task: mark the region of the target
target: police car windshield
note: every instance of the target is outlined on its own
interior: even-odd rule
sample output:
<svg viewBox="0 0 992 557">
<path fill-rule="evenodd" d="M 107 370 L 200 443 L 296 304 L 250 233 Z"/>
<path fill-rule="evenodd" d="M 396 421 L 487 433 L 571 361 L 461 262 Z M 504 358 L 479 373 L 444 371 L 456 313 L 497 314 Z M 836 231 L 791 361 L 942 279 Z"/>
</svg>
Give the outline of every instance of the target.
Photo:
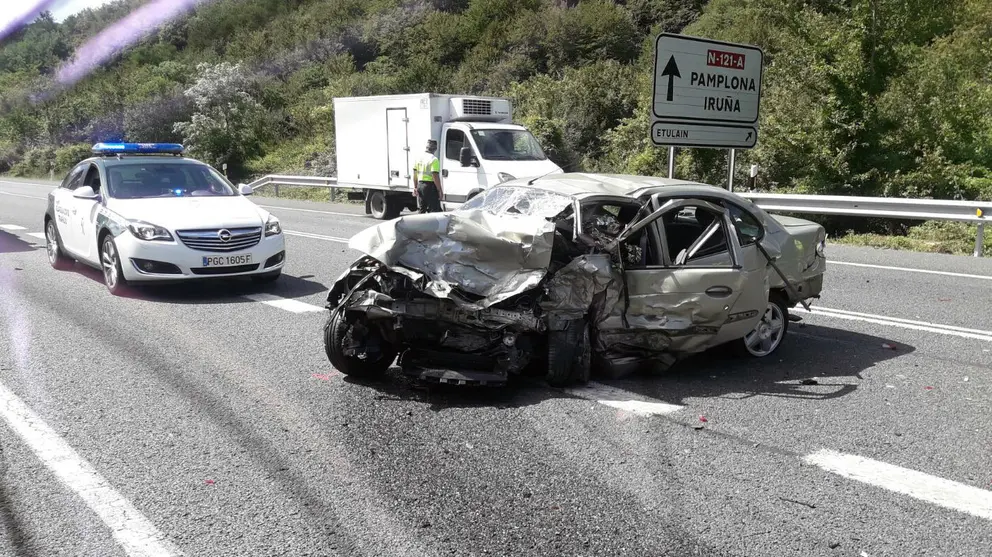
<svg viewBox="0 0 992 557">
<path fill-rule="evenodd" d="M 517 161 L 531 161 L 546 160 L 546 156 L 537 141 L 529 131 L 523 130 L 491 130 L 484 130 L 473 130 L 472 135 L 483 159 L 490 160 Z"/>
<path fill-rule="evenodd" d="M 147 161 L 136 161 L 132 163 L 122 163 L 107 167 L 108 183 L 111 197 L 122 199 L 160 198 L 171 197 L 227 196 L 237 195 L 235 191 L 219 173 L 209 166 L 193 163 L 166 163 Z"/>
</svg>

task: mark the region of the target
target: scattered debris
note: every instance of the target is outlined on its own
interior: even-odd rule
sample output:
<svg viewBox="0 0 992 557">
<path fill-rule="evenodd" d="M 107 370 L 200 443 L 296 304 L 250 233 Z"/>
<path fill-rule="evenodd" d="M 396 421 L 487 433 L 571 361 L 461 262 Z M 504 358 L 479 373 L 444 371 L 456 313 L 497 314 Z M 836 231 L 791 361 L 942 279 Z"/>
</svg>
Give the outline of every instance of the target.
<svg viewBox="0 0 992 557">
<path fill-rule="evenodd" d="M 781 501 L 789 502 L 805 506 L 811 509 L 815 509 L 816 507 L 815 505 L 810 503 L 783 497 L 778 497 Z"/>
<path fill-rule="evenodd" d="M 206 485 L 215 485 L 215 480 L 211 479 L 206 479 L 205 482 Z"/>
<path fill-rule="evenodd" d="M 934 390 L 934 387 L 932 386 L 925 386 L 924 389 L 925 390 L 929 391 Z"/>
<path fill-rule="evenodd" d="M 838 548 L 841 544 L 838 542 L 834 541 L 829 543 L 828 546 L 830 549 L 834 549 Z"/>
<path fill-rule="evenodd" d="M 967 376 L 966 375 L 963 379 L 964 382 L 968 382 L 969 381 L 969 377 Z"/>
<path fill-rule="evenodd" d="M 892 389 L 896 388 L 895 386 L 890 384 L 886 384 L 885 387 L 888 388 Z"/>
<path fill-rule="evenodd" d="M 704 423 L 708 422 L 707 418 L 705 416 L 701 415 L 699 417 L 699 421 Z"/>
<path fill-rule="evenodd" d="M 938 298 L 938 301 L 941 302 L 948 302 L 952 300 L 949 298 Z"/>
<path fill-rule="evenodd" d="M 896 350 L 897 348 L 894 344 L 884 343 L 881 345 L 883 349 Z"/>
<path fill-rule="evenodd" d="M 331 375 L 313 373 L 312 376 L 314 378 L 325 381 L 329 381 L 331 379 Z"/>
<path fill-rule="evenodd" d="M 699 424 L 695 425 L 692 427 L 697 430 L 701 430 L 705 427 L 703 425 Z"/>
<path fill-rule="evenodd" d="M 817 380 L 815 379 L 807 378 L 809 379 L 803 379 L 801 382 L 802 385 L 817 385 L 819 384 Z"/>
</svg>

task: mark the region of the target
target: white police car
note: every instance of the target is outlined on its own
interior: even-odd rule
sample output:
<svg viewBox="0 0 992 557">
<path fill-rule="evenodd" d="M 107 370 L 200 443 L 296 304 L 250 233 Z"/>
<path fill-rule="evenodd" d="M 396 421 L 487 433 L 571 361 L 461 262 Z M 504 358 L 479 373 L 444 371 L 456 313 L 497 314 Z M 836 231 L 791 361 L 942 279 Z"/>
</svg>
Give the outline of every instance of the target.
<svg viewBox="0 0 992 557">
<path fill-rule="evenodd" d="M 261 282 L 275 281 L 280 275 L 285 262 L 285 244 L 279 221 L 245 197 L 253 192 L 246 184 L 236 188 L 210 165 L 182 156 L 184 146 L 175 144 L 99 143 L 92 148 L 95 156 L 80 162 L 48 196 L 48 206 L 44 219 L 48 256 L 53 268 L 65 268 L 73 259 L 102 270 L 106 286 L 116 295 L 129 283 L 178 281 L 194 279 L 246 276 Z"/>
</svg>

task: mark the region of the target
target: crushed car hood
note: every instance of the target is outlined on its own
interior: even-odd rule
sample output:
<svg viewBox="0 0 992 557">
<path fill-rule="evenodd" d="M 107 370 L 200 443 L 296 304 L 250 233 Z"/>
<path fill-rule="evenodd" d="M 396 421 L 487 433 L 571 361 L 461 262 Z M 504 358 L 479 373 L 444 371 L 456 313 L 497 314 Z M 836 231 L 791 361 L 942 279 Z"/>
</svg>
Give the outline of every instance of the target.
<svg viewBox="0 0 992 557">
<path fill-rule="evenodd" d="M 462 210 L 454 212 L 418 214 L 400 217 L 363 230 L 350 239 L 349 246 L 378 260 L 394 271 L 423 282 L 421 287 L 425 293 L 440 298 L 449 298 L 461 305 L 484 308 L 536 287 L 548 272 L 554 236 L 554 224 L 539 215 L 497 215 L 481 210 Z M 456 289 L 482 298 L 469 301 L 455 294 Z"/>
</svg>

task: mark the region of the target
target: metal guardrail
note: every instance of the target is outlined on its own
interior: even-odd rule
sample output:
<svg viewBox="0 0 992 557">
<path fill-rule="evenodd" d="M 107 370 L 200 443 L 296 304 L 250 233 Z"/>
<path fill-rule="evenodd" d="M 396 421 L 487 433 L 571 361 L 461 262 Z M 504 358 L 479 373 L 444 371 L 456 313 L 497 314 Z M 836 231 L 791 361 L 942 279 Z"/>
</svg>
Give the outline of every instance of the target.
<svg viewBox="0 0 992 557">
<path fill-rule="evenodd" d="M 795 194 L 756 193 L 736 191 L 738 195 L 748 199 L 767 211 L 828 215 L 854 216 L 914 220 L 941 220 L 974 223 L 978 224 L 973 256 L 982 257 L 985 226 L 992 218 L 992 202 L 846 196 Z M 304 187 L 325 187 L 330 189 L 329 198 L 333 200 L 333 192 L 337 185 L 336 177 L 269 175 L 249 183 L 253 190 L 272 184 L 278 197 L 279 186 Z"/>
<path fill-rule="evenodd" d="M 734 192 L 743 197 L 747 198 L 766 211 L 851 216 L 915 220 L 939 220 L 978 223 L 973 256 L 982 257 L 985 227 L 992 214 L 992 202 L 872 197 Z"/>
</svg>

